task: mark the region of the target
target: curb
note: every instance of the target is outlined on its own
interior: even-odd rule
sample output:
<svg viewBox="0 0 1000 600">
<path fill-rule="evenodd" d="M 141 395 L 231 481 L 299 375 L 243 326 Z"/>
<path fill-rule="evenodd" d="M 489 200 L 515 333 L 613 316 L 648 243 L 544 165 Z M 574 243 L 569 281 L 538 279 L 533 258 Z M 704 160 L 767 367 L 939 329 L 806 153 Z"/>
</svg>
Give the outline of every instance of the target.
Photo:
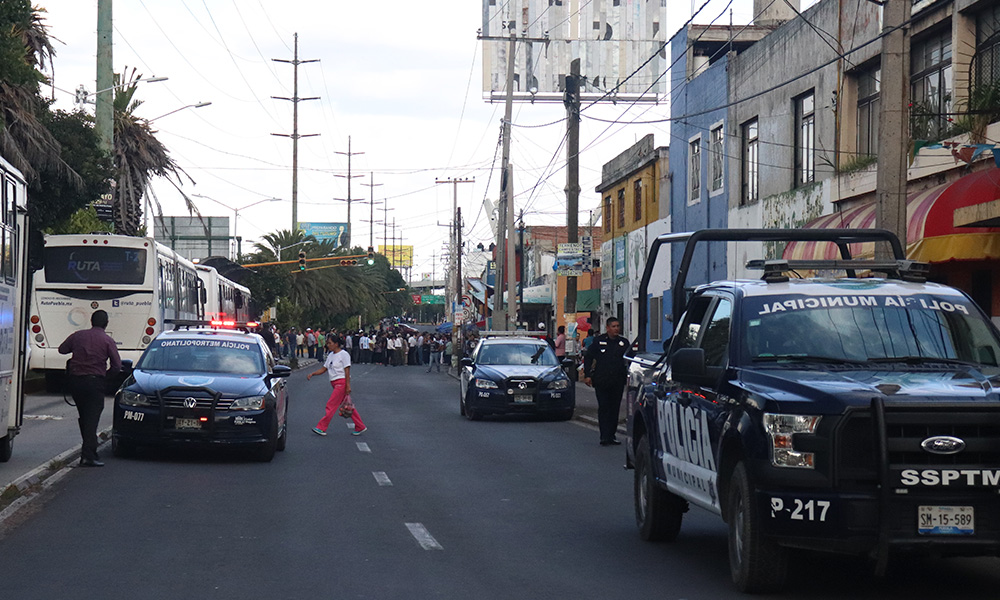
<svg viewBox="0 0 1000 600">
<path fill-rule="evenodd" d="M 82 448 L 82 444 L 63 452 L 10 483 L 0 491 L 0 527 L 8 519 L 42 492 L 60 480 L 76 466 L 74 462 L 79 458 Z M 98 449 L 110 440 L 112 428 L 110 426 L 98 432 Z"/>
</svg>

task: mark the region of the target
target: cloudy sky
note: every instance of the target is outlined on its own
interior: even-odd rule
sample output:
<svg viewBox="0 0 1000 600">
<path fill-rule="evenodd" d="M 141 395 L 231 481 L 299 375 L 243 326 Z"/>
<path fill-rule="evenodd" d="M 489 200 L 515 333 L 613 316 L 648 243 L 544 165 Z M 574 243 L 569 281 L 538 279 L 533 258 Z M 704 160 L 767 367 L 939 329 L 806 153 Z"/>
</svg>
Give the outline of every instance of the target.
<svg viewBox="0 0 1000 600">
<path fill-rule="evenodd" d="M 321 99 L 299 102 L 299 134 L 320 134 L 299 141 L 298 215 L 300 221 L 346 222 L 347 177 L 349 136 L 353 156 L 351 198 L 367 200 L 374 191 L 376 221 L 388 217 L 388 233 L 415 247 L 414 280 L 431 271 L 440 279 L 455 186 L 434 184 L 446 178 L 475 178 L 475 183 L 457 186 L 466 241 L 489 244 L 491 235 L 482 200 L 498 197 L 499 137 L 503 106 L 482 100 L 482 44 L 475 38 L 482 23 L 482 0 L 382 1 L 312 0 L 121 0 L 114 4 L 114 68 L 117 73 L 135 67 L 144 76 L 169 77 L 167 82 L 141 84 L 136 97 L 145 101 L 136 114 L 152 120 L 159 138 L 193 181 L 184 180 L 185 192 L 209 197 L 240 211 L 238 233 L 244 237 L 244 252 L 262 234 L 291 227 L 292 165 L 291 140 L 271 134 L 292 132 L 292 105 L 271 96 L 292 97 L 293 68 L 271 59 L 292 60 L 294 34 L 298 32 L 300 60 L 319 60 L 299 67 L 299 96 Z M 527 224 L 565 225 L 563 123 L 535 128 L 564 118 L 561 105 L 519 104 L 514 109 L 511 161 L 515 168 L 515 210 L 524 210 Z M 72 109 L 72 91 L 80 85 L 95 92 L 97 0 L 34 0 L 44 10 L 56 48 L 52 93 L 59 108 Z M 669 125 L 612 125 L 585 119 L 581 126 L 581 224 L 597 206 L 601 166 L 647 133 L 654 133 L 656 145 L 670 145 Z M 728 24 L 746 22 L 752 17 L 753 0 L 711 0 L 694 22 Z M 670 112 L 665 102 L 658 106 L 600 106 L 587 113 L 606 119 L 662 118 Z M 353 243 L 368 245 L 370 205 L 352 203 Z M 674 32 L 692 13 L 690 0 L 667 0 L 668 32 Z M 166 215 L 186 215 L 176 190 L 160 183 L 154 189 Z M 207 198 L 195 198 L 203 215 L 233 216 L 233 211 Z M 383 224 L 374 225 L 374 244 L 383 244 Z M 200 101 L 213 104 L 157 117 Z"/>
</svg>

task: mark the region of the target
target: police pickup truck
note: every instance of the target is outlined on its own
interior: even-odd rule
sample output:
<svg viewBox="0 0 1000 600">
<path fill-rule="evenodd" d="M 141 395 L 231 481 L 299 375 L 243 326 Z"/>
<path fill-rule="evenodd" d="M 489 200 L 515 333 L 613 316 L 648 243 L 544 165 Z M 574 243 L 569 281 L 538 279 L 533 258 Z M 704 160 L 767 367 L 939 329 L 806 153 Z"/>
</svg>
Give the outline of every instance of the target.
<svg viewBox="0 0 1000 600">
<path fill-rule="evenodd" d="M 683 255 L 672 289 L 675 331 L 658 360 L 633 364 L 629 374 L 626 466 L 634 469 L 634 501 L 637 526 L 644 540 L 674 540 L 690 503 L 721 516 L 728 525 L 728 552 L 732 578 L 739 591 L 774 591 L 784 585 L 790 548 L 829 551 L 870 557 L 881 574 L 891 553 L 922 553 L 940 556 L 1000 555 L 1000 337 L 991 322 L 964 292 L 925 281 L 926 265 L 904 260 L 901 246 L 893 234 L 880 230 L 705 230 L 686 234 L 666 234 L 653 242 L 639 295 L 643 299 L 662 244 L 683 244 Z M 842 257 L 835 261 L 750 261 L 764 272 L 760 280 L 720 281 L 686 289 L 685 283 L 697 243 L 715 241 L 835 243 Z M 874 241 L 890 245 L 894 260 L 854 260 L 851 251 Z M 838 269 L 848 276 L 798 278 L 800 272 L 831 273 Z M 640 327 L 645 326 L 645 307 L 640 308 Z"/>
</svg>

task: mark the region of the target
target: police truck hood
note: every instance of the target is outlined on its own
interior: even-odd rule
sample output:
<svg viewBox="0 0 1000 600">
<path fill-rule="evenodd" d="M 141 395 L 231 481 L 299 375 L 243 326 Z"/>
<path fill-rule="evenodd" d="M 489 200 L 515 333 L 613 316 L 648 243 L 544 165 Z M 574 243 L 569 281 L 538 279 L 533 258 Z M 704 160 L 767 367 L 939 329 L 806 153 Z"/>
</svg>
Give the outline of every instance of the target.
<svg viewBox="0 0 1000 600">
<path fill-rule="evenodd" d="M 225 398 L 234 398 L 267 394 L 268 389 L 264 386 L 262 376 L 258 374 L 243 375 L 171 371 L 152 371 L 134 370 L 133 375 L 134 383 L 125 386 L 129 389 L 146 395 L 155 396 L 157 391 L 172 387 L 187 387 L 192 388 L 203 387 L 219 393 Z"/>
</svg>

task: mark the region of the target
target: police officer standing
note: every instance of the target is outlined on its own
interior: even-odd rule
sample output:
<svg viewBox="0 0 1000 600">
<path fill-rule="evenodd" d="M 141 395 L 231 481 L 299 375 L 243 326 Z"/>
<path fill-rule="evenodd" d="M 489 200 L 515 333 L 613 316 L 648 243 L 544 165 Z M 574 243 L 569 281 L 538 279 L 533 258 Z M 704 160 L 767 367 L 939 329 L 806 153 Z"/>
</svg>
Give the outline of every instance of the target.
<svg viewBox="0 0 1000 600">
<path fill-rule="evenodd" d="M 627 377 L 627 369 L 624 358 L 630 347 L 629 340 L 620 336 L 621 324 L 617 318 L 611 317 L 606 324 L 607 333 L 598 336 L 589 347 L 584 357 L 584 384 L 594 387 L 598 403 L 598 416 L 600 436 L 601 446 L 617 445 L 621 443 L 616 437 L 619 411 Z"/>
<path fill-rule="evenodd" d="M 97 452 L 97 431 L 105 400 L 105 384 L 107 375 L 116 375 L 121 369 L 121 361 L 115 342 L 105 331 L 109 321 L 108 314 L 103 310 L 97 310 L 91 316 L 91 329 L 75 331 L 57 348 L 60 354 L 73 354 L 68 363 L 68 368 L 70 389 L 79 414 L 79 425 L 82 439 L 81 466 L 100 467 L 105 465 L 99 459 Z M 110 359 L 110 371 L 106 366 Z"/>
</svg>

